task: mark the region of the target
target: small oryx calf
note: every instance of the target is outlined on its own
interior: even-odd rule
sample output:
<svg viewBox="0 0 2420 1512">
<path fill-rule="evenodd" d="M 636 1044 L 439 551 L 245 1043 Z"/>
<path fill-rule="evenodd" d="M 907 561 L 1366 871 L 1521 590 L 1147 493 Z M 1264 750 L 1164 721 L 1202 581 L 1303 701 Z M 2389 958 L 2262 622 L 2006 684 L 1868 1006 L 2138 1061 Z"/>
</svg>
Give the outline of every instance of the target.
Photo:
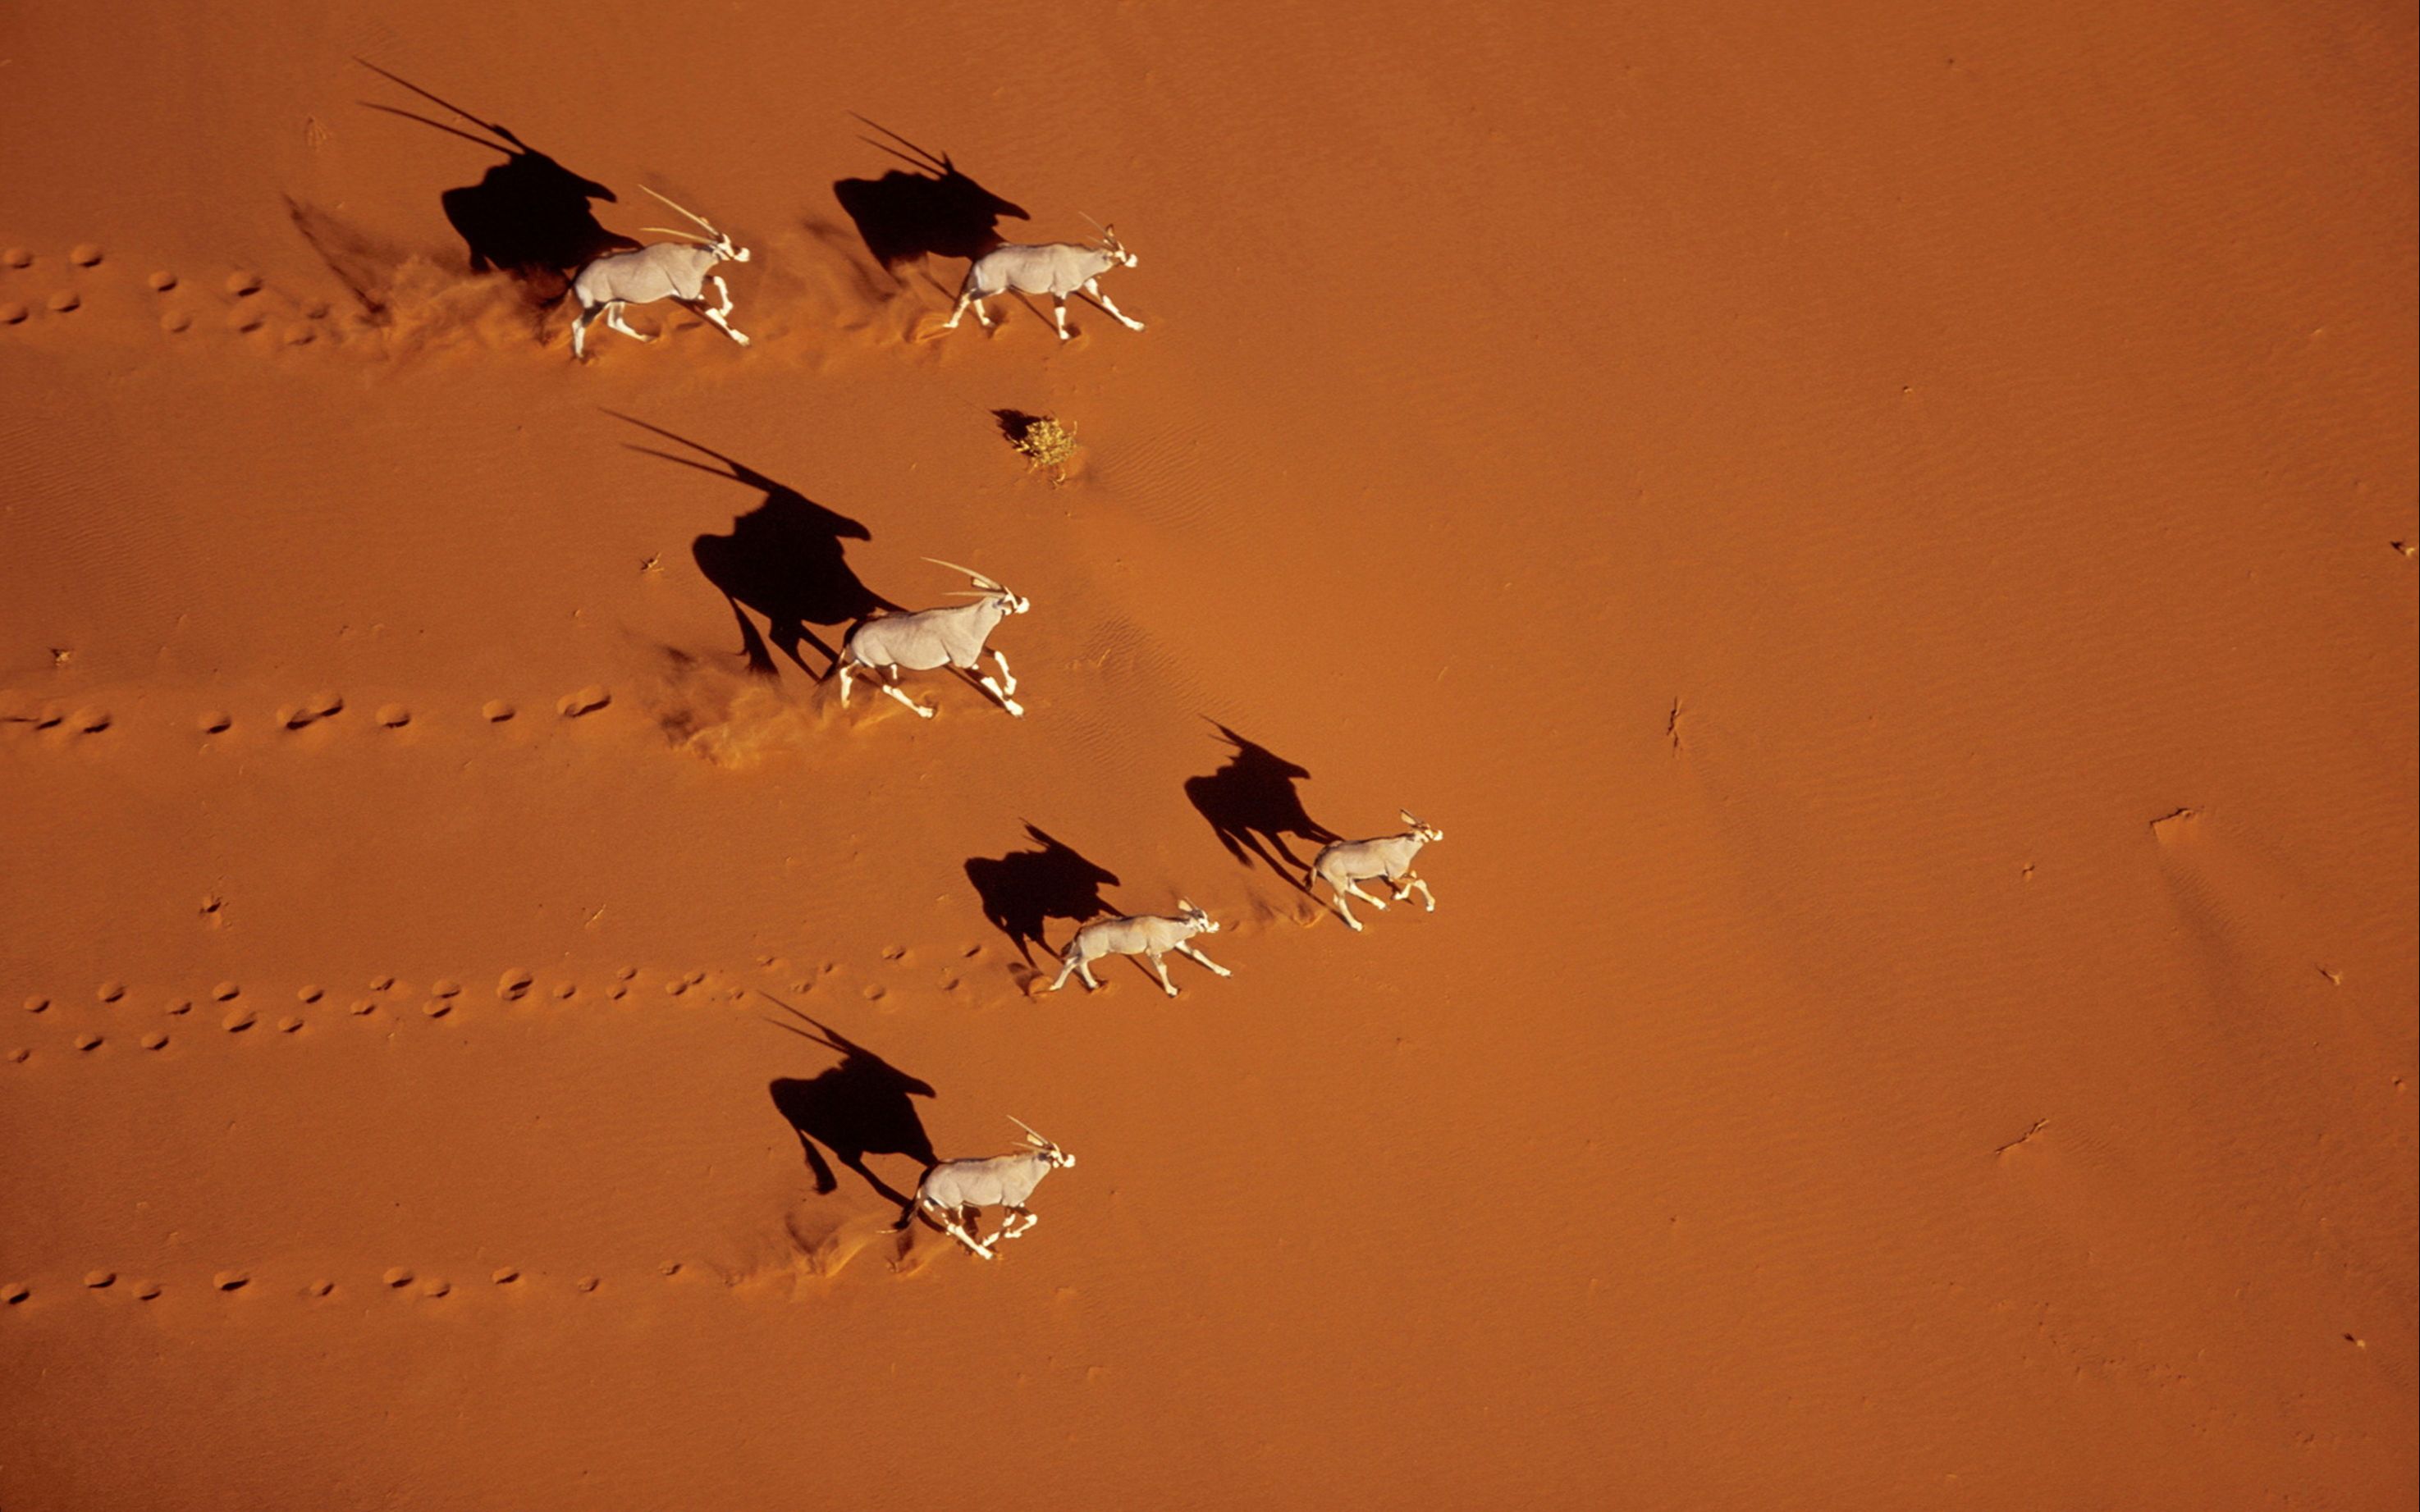
<svg viewBox="0 0 2420 1512">
<path fill-rule="evenodd" d="M 970 672 L 986 652 L 998 666 L 1000 679 L 979 674 L 977 680 L 1013 717 L 1021 717 L 1024 709 L 1012 698 L 1017 684 L 1002 654 L 986 644 L 987 637 L 1003 617 L 1029 611 L 1031 603 L 988 577 L 956 564 L 927 558 L 928 562 L 966 573 L 973 586 L 969 604 L 902 614 L 878 613 L 850 629 L 835 665 L 839 674 L 842 704 L 846 705 L 852 671 L 888 672 L 888 681 L 877 683 L 883 692 L 904 703 L 921 717 L 931 718 L 935 711 L 913 702 L 896 685 L 901 670 L 928 671 L 946 666 Z"/>
<path fill-rule="evenodd" d="M 1422 824 L 1405 810 L 1398 812 L 1411 829 L 1394 836 L 1328 844 L 1318 853 L 1305 879 L 1306 890 L 1313 881 L 1324 881 L 1331 887 L 1338 911 L 1351 928 L 1357 932 L 1364 927 L 1352 916 L 1345 895 L 1349 893 L 1384 911 L 1388 903 L 1361 889 L 1359 881 L 1384 879 L 1393 887 L 1395 901 L 1403 901 L 1415 887 L 1425 897 L 1427 911 L 1435 911 L 1435 902 L 1428 886 L 1412 869 L 1413 860 L 1424 844 L 1443 840 L 1443 831 Z"/>
<path fill-rule="evenodd" d="M 1214 962 L 1189 943 L 1195 934 L 1217 933 L 1220 926 L 1201 908 L 1181 899 L 1176 916 L 1132 916 L 1096 920 L 1078 929 L 1062 952 L 1062 969 L 1047 990 L 1059 991 L 1070 974 L 1079 974 L 1089 991 L 1101 986 L 1090 971 L 1090 963 L 1109 954 L 1144 955 L 1171 998 L 1179 995 L 1166 969 L 1162 956 L 1172 949 L 1198 962 L 1223 979 L 1233 973 Z"/>
<path fill-rule="evenodd" d="M 584 361 L 584 338 L 587 328 L 601 315 L 611 328 L 644 342 L 655 340 L 628 327 L 621 317 L 621 306 L 670 299 L 691 309 L 743 347 L 751 341 L 726 322 L 733 302 L 726 283 L 711 270 L 721 262 L 746 263 L 752 255 L 708 223 L 649 188 L 647 192 L 706 229 L 708 239 L 667 227 L 644 228 L 685 239 L 600 255 L 579 269 L 569 287 L 582 308 L 571 328 L 574 358 Z M 705 302 L 705 285 L 713 285 L 721 301 L 719 308 Z"/>
<path fill-rule="evenodd" d="M 1113 227 L 1101 227 L 1101 245 L 1092 248 L 1072 243 L 1002 244 L 972 260 L 956 304 L 943 329 L 955 329 L 970 304 L 985 330 L 995 323 L 984 309 L 983 301 L 1011 292 L 1051 297 L 1057 332 L 1063 342 L 1071 337 L 1065 320 L 1066 299 L 1079 290 L 1098 301 L 1104 309 L 1131 331 L 1140 332 L 1145 324 L 1123 314 L 1097 285 L 1097 276 L 1113 266 L 1137 267 L 1140 258 L 1118 243 Z"/>
<path fill-rule="evenodd" d="M 1075 1158 L 1013 1117 L 1011 1120 L 1026 1131 L 1028 1150 L 984 1159 L 964 1159 L 940 1162 L 928 1169 L 892 1231 L 907 1231 L 920 1214 L 931 1216 L 939 1226 L 982 1258 L 994 1258 L 996 1243 L 1027 1233 L 1039 1220 L 1025 1206 L 1035 1187 L 1053 1167 L 1073 1167 Z M 1005 1209 L 1001 1229 L 987 1240 L 977 1240 L 969 1229 L 980 1220 L 980 1210 L 988 1206 Z"/>
</svg>

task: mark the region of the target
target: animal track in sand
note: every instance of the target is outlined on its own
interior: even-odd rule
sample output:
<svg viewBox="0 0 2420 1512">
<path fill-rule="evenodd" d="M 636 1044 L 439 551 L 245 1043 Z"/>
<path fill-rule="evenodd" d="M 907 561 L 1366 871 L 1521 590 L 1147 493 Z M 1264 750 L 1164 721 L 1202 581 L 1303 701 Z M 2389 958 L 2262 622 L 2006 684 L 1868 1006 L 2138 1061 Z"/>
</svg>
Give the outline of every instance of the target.
<svg viewBox="0 0 2420 1512">
<path fill-rule="evenodd" d="M 168 1043 L 169 1036 L 163 1032 L 155 1030 L 145 1033 L 139 1041 L 144 1049 L 156 1051 L 163 1048 Z"/>
<path fill-rule="evenodd" d="M 163 1010 L 165 1013 L 172 1016 L 182 1015 L 190 1012 L 194 1005 L 190 998 L 178 998 L 168 1003 Z"/>
<path fill-rule="evenodd" d="M 73 289 L 56 291 L 46 300 L 46 307 L 54 313 L 64 314 L 77 310 L 82 302 L 80 297 Z"/>
<path fill-rule="evenodd" d="M 34 260 L 34 255 L 30 250 L 21 247 L 9 247 L 4 253 L 0 253 L 0 262 L 5 262 L 6 266 L 11 269 L 20 270 L 30 267 Z"/>
<path fill-rule="evenodd" d="M 281 1032 L 290 1034 L 298 1031 L 304 1026 L 304 1021 L 300 1015 L 288 1015 L 281 1018 L 277 1026 Z"/>
<path fill-rule="evenodd" d="M 506 1266 L 498 1269 L 491 1273 L 491 1281 L 497 1285 L 508 1285 L 519 1281 L 521 1273 L 516 1267 Z"/>
<path fill-rule="evenodd" d="M 500 699 L 489 701 L 483 705 L 481 710 L 483 717 L 491 722 L 499 723 L 511 720 L 516 715 L 515 707 L 508 702 Z"/>
<path fill-rule="evenodd" d="M 154 291 L 163 293 L 171 291 L 177 287 L 178 281 L 177 275 L 171 270 L 156 270 L 148 276 L 147 283 Z"/>
<path fill-rule="evenodd" d="M 364 1016 L 375 1011 L 377 1005 L 374 1000 L 365 998 L 354 1000 L 350 1005 L 350 1013 L 355 1016 Z"/>
<path fill-rule="evenodd" d="M 93 243 L 80 243 L 71 248 L 69 254 L 69 261 L 76 267 L 86 268 L 97 266 L 102 262 L 104 257 L 103 249 Z"/>
<path fill-rule="evenodd" d="M 30 1287 L 21 1282 L 9 1282 L 5 1284 L 0 1284 L 0 1301 L 11 1305 L 22 1304 L 31 1296 Z"/>
<path fill-rule="evenodd" d="M 113 980 L 102 982 L 96 990 L 96 999 L 102 1004 L 115 1003 L 123 997 L 127 989 L 123 982 Z"/>
<path fill-rule="evenodd" d="M 441 1278 L 432 1277 L 421 1285 L 420 1291 L 422 1296 L 432 1299 L 443 1297 L 451 1291 L 450 1283 Z"/>
<path fill-rule="evenodd" d="M 222 1021 L 223 1028 L 229 1033 L 243 1032 L 255 1024 L 256 1016 L 250 1010 L 239 1009 L 225 1015 Z"/>
<path fill-rule="evenodd" d="M 211 995 L 215 1000 L 223 1002 L 231 1001 L 240 995 L 241 990 L 239 984 L 232 981 L 222 981 L 213 988 Z"/>
<path fill-rule="evenodd" d="M 146 1302 L 155 1300 L 162 1294 L 163 1288 L 159 1282 L 146 1279 L 135 1283 L 133 1293 L 137 1299 Z"/>
<path fill-rule="evenodd" d="M 306 1005 L 319 1001 L 323 995 L 321 988 L 314 984 L 299 988 L 296 994 L 298 1000 Z"/>
<path fill-rule="evenodd" d="M 109 728 L 113 718 L 107 710 L 96 707 L 88 706 L 77 711 L 70 721 L 77 732 L 89 734 L 101 733 Z"/>
<path fill-rule="evenodd" d="M 247 298 L 258 292 L 262 285 L 262 281 L 258 274 L 246 270 L 237 270 L 229 275 L 223 286 L 229 296 L 239 299 Z"/>
<path fill-rule="evenodd" d="M 399 1288 L 408 1285 L 414 1279 L 414 1273 L 410 1268 L 398 1266 L 390 1269 L 383 1273 L 382 1280 L 390 1288 Z"/>
<path fill-rule="evenodd" d="M 16 301 L 8 301 L 0 304 L 0 324 L 10 325 L 20 324 L 28 318 L 30 313 L 25 305 Z"/>
<path fill-rule="evenodd" d="M 170 310 L 162 316 L 160 323 L 163 330 L 170 333 L 180 333 L 190 329 L 192 321 L 190 314 L 181 310 Z"/>
<path fill-rule="evenodd" d="M 249 1284 L 250 1278 L 247 1273 L 240 1270 L 225 1270 L 217 1273 L 213 1278 L 213 1286 L 222 1292 L 234 1292 L 241 1289 Z"/>
<path fill-rule="evenodd" d="M 74 1041 L 75 1046 L 79 1051 L 87 1053 L 100 1047 L 105 1042 L 104 1038 L 99 1034 L 87 1032 L 79 1035 Z"/>
<path fill-rule="evenodd" d="M 25 999 L 23 1006 L 26 1011 L 39 1014 L 46 1011 L 50 1006 L 50 1000 L 46 996 L 35 995 Z"/>
<path fill-rule="evenodd" d="M 30 1057 L 30 1051 L 23 1047 L 17 1047 L 9 1050 L 7 1054 L 7 1058 L 10 1064 L 23 1064 Z"/>
<path fill-rule="evenodd" d="M 525 970 L 515 968 L 503 973 L 496 988 L 497 997 L 507 1002 L 518 1001 L 527 995 L 534 981 L 532 974 Z"/>
<path fill-rule="evenodd" d="M 210 734 L 224 733 L 231 728 L 232 719 L 225 711 L 211 710 L 204 713 L 197 717 L 197 725 L 202 733 Z"/>
<path fill-rule="evenodd" d="M 410 724 L 411 717 L 411 711 L 401 703 L 387 703 L 377 711 L 377 720 L 381 727 L 388 729 L 400 729 Z"/>
<path fill-rule="evenodd" d="M 449 998 L 458 995 L 461 990 L 460 984 L 450 979 L 441 979 L 432 984 L 430 991 L 432 995 L 441 998 Z"/>
<path fill-rule="evenodd" d="M 105 1289 L 114 1284 L 116 1279 L 116 1273 L 104 1270 L 97 1270 L 87 1273 L 84 1279 L 84 1285 L 90 1289 Z"/>
<path fill-rule="evenodd" d="M 449 999 L 432 999 L 423 1005 L 422 1011 L 425 1015 L 433 1019 L 444 1017 L 452 1011 L 453 1005 Z"/>
<path fill-rule="evenodd" d="M 600 685 L 591 685 L 566 696 L 557 702 L 558 712 L 565 717 L 578 717 L 605 707 L 611 703 L 611 692 Z"/>
</svg>

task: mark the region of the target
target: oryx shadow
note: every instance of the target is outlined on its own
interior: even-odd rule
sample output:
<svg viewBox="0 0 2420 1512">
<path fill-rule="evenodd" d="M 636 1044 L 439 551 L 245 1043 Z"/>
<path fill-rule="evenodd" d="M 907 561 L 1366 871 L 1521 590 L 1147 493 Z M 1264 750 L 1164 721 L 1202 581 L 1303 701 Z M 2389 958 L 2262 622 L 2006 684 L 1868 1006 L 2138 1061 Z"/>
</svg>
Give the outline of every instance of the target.
<svg viewBox="0 0 2420 1512">
<path fill-rule="evenodd" d="M 591 208 L 596 201 L 618 202 L 612 189 L 569 170 L 549 155 L 531 147 L 503 124 L 481 119 L 402 78 L 358 58 L 361 65 L 487 132 L 489 137 L 398 107 L 364 101 L 365 107 L 413 120 L 504 156 L 475 183 L 442 192 L 441 211 L 465 243 L 471 271 L 503 270 L 526 285 L 532 298 L 548 303 L 560 297 L 579 266 L 606 252 L 635 247 L 639 242 L 602 227 Z"/>
<path fill-rule="evenodd" d="M 1032 946 L 1038 945 L 1050 953 L 1045 932 L 1047 921 L 1058 918 L 1078 923 L 1113 911 L 1100 894 L 1100 887 L 1119 886 L 1119 877 L 1029 822 L 1024 829 L 1040 849 L 1016 851 L 996 857 L 974 856 L 965 863 L 965 873 L 978 893 L 985 919 L 1007 935 L 1028 965 L 1032 963 Z"/>
<path fill-rule="evenodd" d="M 861 140 L 908 163 L 910 171 L 891 169 L 876 179 L 844 178 L 833 183 L 833 193 L 878 265 L 895 274 L 898 266 L 929 255 L 974 259 L 1002 243 L 997 228 L 1001 218 L 1030 219 L 1024 208 L 989 192 L 955 167 L 948 153 L 934 154 L 861 116 L 855 117 L 899 147 L 861 135 Z"/>
<path fill-rule="evenodd" d="M 1213 773 L 1187 779 L 1183 785 L 1187 799 L 1205 819 L 1230 855 L 1249 868 L 1256 858 L 1298 890 L 1309 890 L 1303 879 L 1310 863 L 1286 844 L 1290 836 L 1316 849 L 1341 837 L 1310 817 L 1295 786 L 1311 776 L 1306 768 L 1285 760 L 1221 725 L 1216 726 L 1221 737 L 1234 748 L 1224 764 Z"/>
<path fill-rule="evenodd" d="M 868 1155 L 904 1155 L 929 1170 L 939 1160 L 911 1097 L 935 1098 L 935 1088 L 788 1004 L 762 994 L 799 1023 L 768 1018 L 765 1021 L 840 1054 L 842 1059 L 809 1078 L 776 1077 L 768 1088 L 774 1105 L 797 1134 L 819 1196 L 835 1192 L 838 1179 L 823 1152 L 860 1176 L 881 1196 L 904 1207 L 912 1199 L 876 1175 L 865 1163 Z"/>
<path fill-rule="evenodd" d="M 845 540 L 871 540 L 868 528 L 726 455 L 649 423 L 610 410 L 605 412 L 698 454 L 693 457 L 631 442 L 628 449 L 736 482 L 763 495 L 762 502 L 735 517 L 730 533 L 699 535 L 690 548 L 697 568 L 725 597 L 736 617 L 750 671 L 768 677 L 779 674 L 771 649 L 779 649 L 812 677 L 828 675 L 837 651 L 814 631 L 851 625 L 876 610 L 898 608 L 865 585 L 846 561 Z M 800 652 L 806 644 L 825 659 L 823 668 L 811 667 Z M 763 615 L 768 626 L 761 636 L 745 609 Z"/>
</svg>

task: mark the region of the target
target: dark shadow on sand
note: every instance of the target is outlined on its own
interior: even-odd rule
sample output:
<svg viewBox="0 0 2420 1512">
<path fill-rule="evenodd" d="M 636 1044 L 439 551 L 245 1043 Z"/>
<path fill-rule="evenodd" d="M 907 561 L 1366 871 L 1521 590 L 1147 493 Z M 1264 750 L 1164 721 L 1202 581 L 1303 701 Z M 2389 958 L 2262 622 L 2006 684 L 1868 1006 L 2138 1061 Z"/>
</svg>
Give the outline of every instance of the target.
<svg viewBox="0 0 2420 1512">
<path fill-rule="evenodd" d="M 1023 208 L 993 193 L 958 170 L 946 153 L 936 155 L 861 116 L 856 118 L 899 146 L 863 137 L 860 139 L 908 163 L 913 171 L 889 170 L 876 179 L 845 178 L 834 182 L 833 194 L 855 224 L 870 254 L 887 271 L 927 255 L 973 259 L 1002 243 L 996 225 L 1001 218 L 1029 219 Z"/>
<path fill-rule="evenodd" d="M 1308 815 L 1295 785 L 1311 777 L 1309 771 L 1218 724 L 1218 733 L 1234 750 L 1217 771 L 1185 780 L 1186 796 L 1211 825 L 1221 843 L 1235 859 L 1249 867 L 1257 859 L 1298 890 L 1308 890 L 1304 879 L 1311 861 L 1287 846 L 1288 836 L 1305 841 L 1312 851 L 1341 837 Z"/>
<path fill-rule="evenodd" d="M 548 155 L 532 148 L 503 124 L 479 118 L 395 74 L 357 58 L 355 62 L 489 133 L 488 137 L 398 107 L 364 101 L 365 107 L 413 120 L 504 155 L 504 161 L 489 168 L 478 182 L 441 193 L 442 213 L 464 241 L 472 272 L 502 270 L 522 283 L 535 301 L 550 303 L 563 296 L 572 272 L 600 254 L 638 246 L 634 239 L 607 230 L 595 219 L 593 202 L 617 202 L 610 188 L 571 171 Z"/>
<path fill-rule="evenodd" d="M 1051 953 L 1044 932 L 1048 919 L 1065 919 L 1077 924 L 1112 911 L 1098 889 L 1119 885 L 1119 877 L 1030 823 L 1025 833 L 1040 849 L 1012 852 L 1000 857 L 973 857 L 965 862 L 965 872 L 980 897 L 985 918 L 1009 937 L 1027 964 L 1032 962 L 1032 945 Z"/>
<path fill-rule="evenodd" d="M 871 540 L 865 525 L 824 506 L 726 455 L 657 425 L 609 410 L 613 416 L 698 454 L 693 457 L 630 442 L 630 450 L 732 480 L 764 495 L 761 502 L 736 517 L 730 533 L 699 535 L 691 545 L 697 568 L 731 603 L 750 671 L 768 677 L 779 671 L 767 640 L 812 676 L 827 676 L 837 651 L 814 630 L 852 625 L 876 610 L 899 608 L 868 588 L 846 562 L 845 540 Z M 810 666 L 799 648 L 809 644 L 825 660 L 822 667 Z M 741 606 L 765 617 L 767 628 L 761 635 Z"/>
<path fill-rule="evenodd" d="M 820 1196 L 836 1191 L 838 1179 L 822 1152 L 856 1173 L 887 1200 L 905 1207 L 911 1196 L 893 1188 L 866 1165 L 867 1155 L 905 1155 L 928 1170 L 939 1159 L 910 1097 L 934 1098 L 932 1086 L 905 1072 L 794 1007 L 761 993 L 799 1023 L 768 1018 L 767 1022 L 842 1055 L 841 1060 L 810 1078 L 777 1078 L 768 1085 L 772 1103 L 798 1136 Z"/>
</svg>

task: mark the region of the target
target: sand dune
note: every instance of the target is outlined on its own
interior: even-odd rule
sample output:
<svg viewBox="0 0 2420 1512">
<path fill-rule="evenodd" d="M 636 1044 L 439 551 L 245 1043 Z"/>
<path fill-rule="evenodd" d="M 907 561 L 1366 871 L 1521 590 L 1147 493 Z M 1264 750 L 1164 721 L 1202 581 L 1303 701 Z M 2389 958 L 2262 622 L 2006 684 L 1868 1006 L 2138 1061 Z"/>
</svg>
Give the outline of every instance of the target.
<svg viewBox="0 0 2420 1512">
<path fill-rule="evenodd" d="M 44 5 L 0 19 L 0 1013 L 2 1502 L 54 1507 L 882 1506 L 2388 1506 L 2416 1491 L 2416 832 L 2413 26 L 2372 10 L 1871 7 L 1731 16 L 1098 6 L 1004 19 L 965 8 L 303 7 L 154 8 L 142 30 Z M 556 258 L 665 222 L 645 186 L 706 213 L 754 252 L 727 274 L 749 348 L 658 305 L 571 363 Z M 1033 600 L 1001 630 L 1026 718 L 946 676 L 913 683 L 933 719 L 822 678 L 850 623 L 959 588 L 966 562 Z M 1037 1192 L 1038 1228 L 988 1265 L 894 1218 L 926 1161 L 1012 1149 L 1015 1115 L 1078 1155 Z M 1092 214 L 1141 255 L 1103 284 L 1148 330 L 1008 299 L 996 332 L 937 329 L 982 238 L 1076 239 Z M 1185 898 L 1222 922 L 1171 1002 L 1135 962 L 1042 995 L 1075 922 Z M 1448 835 L 1421 857 L 1440 906 L 1370 910 L 1354 935 L 1300 880 L 1323 841 L 1390 832 L 1406 807 Z M 1002 411 L 1072 423 L 1080 450 L 1056 478 L 1008 445 Z"/>
</svg>

